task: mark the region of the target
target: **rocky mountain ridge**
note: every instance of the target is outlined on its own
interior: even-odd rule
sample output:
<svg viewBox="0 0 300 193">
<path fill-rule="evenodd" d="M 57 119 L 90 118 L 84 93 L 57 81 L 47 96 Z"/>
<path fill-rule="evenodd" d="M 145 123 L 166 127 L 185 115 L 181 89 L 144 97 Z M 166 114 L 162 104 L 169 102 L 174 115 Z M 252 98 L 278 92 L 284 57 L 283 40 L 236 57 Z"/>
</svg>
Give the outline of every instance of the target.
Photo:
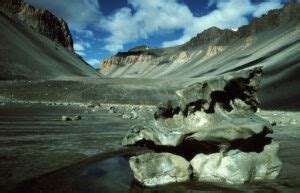
<svg viewBox="0 0 300 193">
<path fill-rule="evenodd" d="M 200 64 L 217 56 L 224 51 L 232 49 L 233 45 L 239 44 L 239 50 L 245 50 L 258 43 L 258 38 L 260 34 L 266 33 L 284 26 L 293 26 L 293 27 L 299 23 L 300 18 L 299 14 L 300 10 L 299 2 L 293 4 L 289 4 L 280 9 L 272 10 L 258 18 L 255 19 L 247 25 L 241 27 L 236 31 L 228 29 L 220 29 L 216 27 L 209 28 L 198 34 L 189 41 L 182 45 L 175 47 L 154 49 L 156 48 L 139 49 L 138 51 L 132 49 L 127 52 L 121 52 L 102 61 L 100 65 L 100 72 L 109 76 L 116 77 L 143 77 L 154 78 L 157 73 L 153 73 L 156 67 L 160 73 L 166 70 L 168 71 L 156 77 L 163 77 L 167 74 L 174 74 L 171 72 L 178 68 L 182 67 L 186 64 L 192 62 L 196 65 L 201 66 Z"/>
<path fill-rule="evenodd" d="M 21 21 L 30 27 L 43 35 L 56 42 L 73 51 L 73 40 L 70 31 L 66 22 L 61 18 L 57 17 L 49 11 L 45 9 L 35 7 L 27 3 L 22 0 L 0 0 L 0 9 L 3 13 L 11 18 L 16 19 Z"/>
</svg>

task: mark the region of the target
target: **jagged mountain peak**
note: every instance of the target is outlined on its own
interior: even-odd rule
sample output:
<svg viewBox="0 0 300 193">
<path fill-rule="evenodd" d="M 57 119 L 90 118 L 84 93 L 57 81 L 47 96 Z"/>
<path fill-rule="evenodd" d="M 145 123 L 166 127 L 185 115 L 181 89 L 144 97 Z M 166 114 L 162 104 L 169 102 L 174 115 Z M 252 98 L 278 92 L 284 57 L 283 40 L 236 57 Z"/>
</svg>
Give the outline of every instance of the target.
<svg viewBox="0 0 300 193">
<path fill-rule="evenodd" d="M 73 40 L 68 26 L 66 22 L 62 18 L 58 18 L 47 9 L 39 8 L 33 6 L 27 3 L 22 0 L 0 0 L 0 10 L 6 15 L 13 19 L 16 19 L 21 21 L 33 29 L 52 40 L 58 43 L 71 50 L 73 50 Z"/>
<path fill-rule="evenodd" d="M 238 39 L 247 37 L 260 32 L 278 27 L 280 25 L 286 24 L 294 22 L 299 22 L 300 18 L 299 14 L 300 12 L 300 3 L 292 3 L 287 5 L 280 9 L 271 10 L 267 13 L 258 18 L 255 18 L 247 25 L 239 27 L 237 31 L 234 31 L 230 29 L 221 29 L 217 27 L 212 27 L 205 30 L 198 34 L 189 41 L 182 46 L 187 49 L 209 44 L 212 45 L 225 45 Z"/>
<path fill-rule="evenodd" d="M 222 29 L 215 27 L 211 27 L 198 34 L 189 41 L 182 46 L 187 49 L 193 48 L 199 46 L 211 44 L 216 45 L 222 44 L 226 44 L 230 41 L 234 39 L 236 39 L 236 35 L 235 31 L 228 29 Z"/>
</svg>

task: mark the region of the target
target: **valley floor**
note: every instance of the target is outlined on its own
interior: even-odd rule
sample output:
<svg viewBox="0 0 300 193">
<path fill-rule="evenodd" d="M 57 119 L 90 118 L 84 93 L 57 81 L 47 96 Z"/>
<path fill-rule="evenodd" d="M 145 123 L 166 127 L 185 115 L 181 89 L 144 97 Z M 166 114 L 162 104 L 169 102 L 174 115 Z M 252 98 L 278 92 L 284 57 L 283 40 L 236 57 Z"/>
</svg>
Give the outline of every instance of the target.
<svg viewBox="0 0 300 193">
<path fill-rule="evenodd" d="M 43 104 L 19 104 L 3 103 L 0 107 L 0 189 L 6 190 L 17 186 L 16 192 L 40 192 L 40 188 L 45 192 L 55 192 L 59 191 L 78 192 L 143 192 L 143 188 L 135 183 L 127 162 L 119 151 L 108 155 L 104 153 L 121 149 L 120 141 L 130 127 L 142 119 L 123 119 L 115 113 L 108 113 L 108 109 L 100 108 L 70 105 L 72 106 L 58 105 L 50 106 Z M 300 190 L 300 112 L 270 111 L 260 111 L 259 114 L 275 123 L 273 138 L 281 143 L 279 156 L 283 163 L 283 168 L 279 177 L 275 181 L 234 186 L 222 185 L 203 185 L 191 182 L 163 187 L 154 190 L 158 192 L 174 192 L 187 189 L 191 192 L 200 192 L 204 190 L 222 191 L 235 190 L 246 190 L 278 192 L 295 191 Z M 82 120 L 65 122 L 60 119 L 64 115 L 71 116 L 78 115 L 82 116 Z M 86 160 L 91 160 L 83 164 L 76 164 Z M 65 187 L 58 190 L 59 184 Z M 111 159 L 102 159 L 112 157 Z"/>
</svg>

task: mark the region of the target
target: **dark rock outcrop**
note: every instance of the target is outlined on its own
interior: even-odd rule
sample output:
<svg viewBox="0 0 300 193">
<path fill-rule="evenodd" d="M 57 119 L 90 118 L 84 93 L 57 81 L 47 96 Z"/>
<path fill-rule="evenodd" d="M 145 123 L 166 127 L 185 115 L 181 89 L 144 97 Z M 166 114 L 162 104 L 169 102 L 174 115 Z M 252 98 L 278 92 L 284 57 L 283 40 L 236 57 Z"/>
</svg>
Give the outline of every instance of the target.
<svg viewBox="0 0 300 193">
<path fill-rule="evenodd" d="M 288 23 L 296 22 L 296 23 L 300 21 L 300 16 L 299 11 L 300 13 L 300 7 L 299 3 L 292 3 L 287 5 L 281 9 L 277 9 L 269 11 L 268 13 L 263 15 L 259 18 L 256 18 L 251 21 L 250 24 L 243 26 L 239 28 L 238 29 L 236 33 L 240 38 L 244 37 L 267 30 L 277 27 L 281 25 L 290 24 Z"/>
<path fill-rule="evenodd" d="M 198 46 L 208 45 L 212 44 L 213 45 L 225 45 L 232 41 L 237 39 L 237 36 L 235 31 L 228 29 L 220 29 L 216 27 L 212 27 L 208 29 L 207 29 L 200 33 L 195 37 L 194 37 L 189 41 L 183 45 L 183 49 L 189 49 L 194 48 Z"/>
<path fill-rule="evenodd" d="M 73 40 L 70 31 L 66 22 L 62 19 L 57 17 L 49 11 L 45 9 L 37 8 L 28 4 L 22 0 L 0 0 L 0 10 L 8 16 L 14 19 L 18 19 L 38 32 L 52 40 L 58 43 L 71 50 L 73 50 Z"/>
</svg>

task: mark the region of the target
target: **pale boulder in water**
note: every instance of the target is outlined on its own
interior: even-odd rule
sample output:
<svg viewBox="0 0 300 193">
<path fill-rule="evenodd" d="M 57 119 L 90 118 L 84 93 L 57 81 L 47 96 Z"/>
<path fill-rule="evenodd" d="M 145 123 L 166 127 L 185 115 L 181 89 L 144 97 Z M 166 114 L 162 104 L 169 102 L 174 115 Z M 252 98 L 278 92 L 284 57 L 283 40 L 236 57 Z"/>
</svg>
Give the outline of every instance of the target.
<svg viewBox="0 0 300 193">
<path fill-rule="evenodd" d="M 150 187 L 154 186 L 161 185 L 178 182 L 182 182 L 190 180 L 190 177 L 192 173 L 192 170 L 189 162 L 180 156 L 169 153 L 147 153 L 145 154 L 131 157 L 129 161 L 132 170 L 134 174 L 135 179 L 141 183 L 145 185 Z"/>
<path fill-rule="evenodd" d="M 194 177 L 200 181 L 215 182 L 224 182 L 232 184 L 237 184 L 244 183 L 249 181 L 258 180 L 269 180 L 274 179 L 278 176 L 280 171 L 282 167 L 282 164 L 277 155 L 278 154 L 279 146 L 275 141 L 270 144 L 265 146 L 262 152 L 259 153 L 255 152 L 243 152 L 239 150 L 231 150 L 223 154 L 221 153 L 216 153 L 207 155 L 203 154 L 199 154 L 194 157 L 190 162 L 192 166 L 193 170 Z"/>
</svg>

